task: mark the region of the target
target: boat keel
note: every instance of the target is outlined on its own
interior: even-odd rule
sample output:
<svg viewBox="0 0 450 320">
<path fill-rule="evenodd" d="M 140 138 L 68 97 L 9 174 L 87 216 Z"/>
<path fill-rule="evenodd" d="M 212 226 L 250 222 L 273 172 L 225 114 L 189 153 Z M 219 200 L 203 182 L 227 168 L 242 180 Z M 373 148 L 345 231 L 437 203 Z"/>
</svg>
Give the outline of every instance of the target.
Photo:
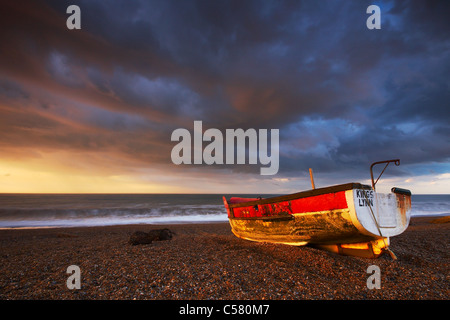
<svg viewBox="0 0 450 320">
<path fill-rule="evenodd" d="M 396 259 L 395 254 L 388 248 L 389 240 L 388 238 L 382 238 L 367 242 L 344 244 L 311 244 L 312 247 L 343 255 L 360 257 L 367 258 L 377 258 L 383 254 L 384 252 L 388 252 L 395 261 Z"/>
</svg>

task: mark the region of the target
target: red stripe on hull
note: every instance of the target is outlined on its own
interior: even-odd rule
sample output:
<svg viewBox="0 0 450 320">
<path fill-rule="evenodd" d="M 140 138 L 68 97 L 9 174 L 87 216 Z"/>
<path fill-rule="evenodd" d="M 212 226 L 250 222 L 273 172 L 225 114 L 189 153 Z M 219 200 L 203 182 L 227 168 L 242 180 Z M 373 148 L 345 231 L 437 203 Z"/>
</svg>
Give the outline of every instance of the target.
<svg viewBox="0 0 450 320">
<path fill-rule="evenodd" d="M 288 201 L 244 207 L 232 208 L 234 217 L 235 218 L 269 217 L 277 216 L 281 216 L 289 214 L 298 213 L 314 212 L 340 209 L 344 209 L 348 207 L 346 202 L 345 191 L 339 191 L 341 192 L 330 193 L 314 196 L 296 199 Z"/>
<path fill-rule="evenodd" d="M 292 202 L 292 207 L 293 213 L 302 213 L 311 212 L 324 211 L 338 209 L 343 209 L 348 208 L 344 190 L 339 192 L 326 194 L 310 197 L 297 199 Z"/>
</svg>

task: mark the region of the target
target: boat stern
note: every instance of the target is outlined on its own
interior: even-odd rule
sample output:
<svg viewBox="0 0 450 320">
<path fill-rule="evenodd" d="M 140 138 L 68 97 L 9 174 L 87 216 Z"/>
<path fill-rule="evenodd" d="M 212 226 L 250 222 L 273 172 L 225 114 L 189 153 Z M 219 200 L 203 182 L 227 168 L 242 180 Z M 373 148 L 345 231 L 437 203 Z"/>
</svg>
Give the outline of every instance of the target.
<svg viewBox="0 0 450 320">
<path fill-rule="evenodd" d="M 382 193 L 376 192 L 372 189 L 358 189 L 348 190 L 346 195 L 349 207 L 351 208 L 353 224 L 363 233 L 376 237 L 390 237 L 398 235 L 405 231 L 409 225 L 411 214 L 411 191 L 404 189 L 395 187 L 391 189 L 391 193 Z"/>
</svg>

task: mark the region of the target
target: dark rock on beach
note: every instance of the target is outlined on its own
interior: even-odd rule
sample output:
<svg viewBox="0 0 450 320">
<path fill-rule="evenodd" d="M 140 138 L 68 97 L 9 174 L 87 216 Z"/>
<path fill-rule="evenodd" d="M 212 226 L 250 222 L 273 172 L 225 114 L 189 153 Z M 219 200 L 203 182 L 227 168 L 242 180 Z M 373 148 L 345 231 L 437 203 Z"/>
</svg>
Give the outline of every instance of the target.
<svg viewBox="0 0 450 320">
<path fill-rule="evenodd" d="M 162 229 L 158 229 L 150 230 L 149 232 L 137 231 L 132 233 L 129 240 L 129 244 L 133 245 L 148 244 L 152 243 L 154 241 L 159 241 L 168 240 L 172 239 L 173 235 L 173 232 L 166 228 Z"/>
</svg>

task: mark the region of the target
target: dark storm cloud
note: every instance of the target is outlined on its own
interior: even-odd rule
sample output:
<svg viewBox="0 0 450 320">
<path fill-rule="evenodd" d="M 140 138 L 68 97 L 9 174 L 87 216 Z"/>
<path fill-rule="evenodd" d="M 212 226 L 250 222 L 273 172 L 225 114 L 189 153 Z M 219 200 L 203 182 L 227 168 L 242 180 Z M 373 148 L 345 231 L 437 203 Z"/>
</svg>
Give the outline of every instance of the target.
<svg viewBox="0 0 450 320">
<path fill-rule="evenodd" d="M 13 105 L 12 101 L 29 100 L 31 121 L 11 108 L 1 111 L 13 121 L 4 123 L 3 129 L 16 144 L 30 141 L 17 123 L 26 123 L 28 128 L 59 127 L 58 133 L 40 131 L 39 139 L 33 140 L 36 145 L 59 147 L 65 141 L 65 148 L 108 148 L 110 143 L 121 153 L 167 164 L 171 148 L 170 133 L 177 127 L 192 128 L 193 120 L 202 120 L 205 127 L 224 128 L 279 128 L 281 141 L 280 154 L 280 175 L 289 175 L 312 166 L 318 171 L 353 171 L 356 165 L 365 168 L 372 161 L 399 156 L 408 164 L 449 161 L 450 156 L 449 125 L 450 121 L 449 98 L 450 45 L 449 40 L 449 5 L 444 1 L 378 1 L 382 14 L 382 30 L 366 29 L 366 8 L 374 1 L 47 1 L 22 4 L 8 3 L 3 11 L 9 14 L 0 22 L 2 42 L 0 49 L 1 72 L 0 97 L 5 104 Z M 66 8 L 71 4 L 80 5 L 82 17 L 82 30 L 69 31 L 65 26 Z M 244 166 L 234 166 L 232 170 L 245 171 L 255 169 Z"/>
</svg>

